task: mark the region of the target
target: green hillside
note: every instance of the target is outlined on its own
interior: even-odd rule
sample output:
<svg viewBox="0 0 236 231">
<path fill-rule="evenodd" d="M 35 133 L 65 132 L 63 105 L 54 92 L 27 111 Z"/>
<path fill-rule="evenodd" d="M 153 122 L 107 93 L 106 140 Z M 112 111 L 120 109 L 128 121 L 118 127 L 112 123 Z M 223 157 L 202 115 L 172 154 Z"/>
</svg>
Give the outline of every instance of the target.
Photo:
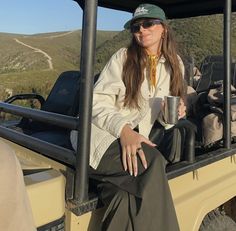
<svg viewBox="0 0 236 231">
<path fill-rule="evenodd" d="M 204 57 L 208 55 L 218 55 L 223 53 L 223 23 L 221 15 L 214 15 L 212 16 L 197 17 L 188 19 L 181 19 L 169 21 L 169 25 L 170 25 L 175 35 L 178 45 L 179 52 L 182 57 L 190 56 L 194 58 L 196 65 L 199 66 Z M 130 35 L 128 31 L 123 31 L 118 34 L 110 41 L 106 42 L 106 46 L 101 46 L 97 48 L 97 58 L 96 69 L 100 71 L 108 58 L 118 49 L 127 45 L 129 42 Z M 232 19 L 232 55 L 236 58 L 236 13 L 234 13 Z"/>
<path fill-rule="evenodd" d="M 80 61 L 80 50 L 81 30 L 69 31 L 53 33 L 48 33 L 32 35 L 24 35 L 0 33 L 0 99 L 4 99 L 6 96 L 5 92 L 7 88 L 13 89 L 13 93 L 32 92 L 37 92 L 46 96 L 51 88 L 56 78 L 62 71 L 69 70 L 78 70 Z M 204 57 L 210 54 L 222 54 L 223 23 L 221 14 L 207 17 L 197 17 L 189 19 L 183 19 L 173 20 L 169 22 L 174 32 L 179 45 L 179 52 L 181 56 L 192 56 L 198 66 Z M 120 48 L 128 45 L 130 38 L 130 33 L 127 31 L 116 32 L 106 31 L 97 31 L 97 38 L 95 64 L 95 73 L 100 72 L 113 53 Z M 236 14 L 233 14 L 232 21 L 232 55 L 236 58 Z"/>
<path fill-rule="evenodd" d="M 51 88 L 57 77 L 60 73 L 66 70 L 79 70 L 80 51 L 81 31 L 64 32 L 50 33 L 32 35 L 28 36 L 24 35 L 0 33 L 0 100 L 5 98 L 4 90 L 7 88 L 13 89 L 13 93 L 32 92 L 38 92 L 46 96 Z M 97 46 L 99 46 L 106 41 L 112 39 L 118 32 L 97 31 Z M 52 68 L 49 65 L 47 56 L 37 50 L 39 49 L 47 54 L 51 58 Z"/>
<path fill-rule="evenodd" d="M 169 22 L 175 32 L 179 46 L 180 53 L 184 56 L 193 56 L 198 66 L 203 59 L 206 55 L 212 55 L 223 54 L 223 19 L 221 15 L 213 15 L 209 17 L 197 17 L 189 19 L 188 20 L 184 19 Z M 232 21 L 232 55 L 236 58 L 236 14 L 233 14 Z"/>
</svg>

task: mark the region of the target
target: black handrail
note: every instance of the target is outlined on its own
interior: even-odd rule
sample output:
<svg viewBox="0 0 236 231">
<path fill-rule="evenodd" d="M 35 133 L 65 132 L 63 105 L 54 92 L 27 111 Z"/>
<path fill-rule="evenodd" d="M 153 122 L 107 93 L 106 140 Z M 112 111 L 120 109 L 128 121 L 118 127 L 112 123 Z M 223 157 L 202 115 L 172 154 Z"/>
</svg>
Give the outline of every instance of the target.
<svg viewBox="0 0 236 231">
<path fill-rule="evenodd" d="M 10 97 L 3 101 L 6 103 L 11 103 L 17 100 L 27 100 L 36 99 L 40 102 L 41 106 L 45 101 L 45 98 L 44 100 L 43 96 L 40 95 L 35 93 L 28 93 L 24 94 L 20 94 L 14 95 Z"/>
<path fill-rule="evenodd" d="M 61 162 L 73 168 L 75 165 L 75 152 L 71 150 L 52 144 L 27 135 L 12 129 L 7 128 L 3 126 L 0 126 L 0 135 L 1 137 L 28 148 L 40 153 L 51 158 Z"/>
<path fill-rule="evenodd" d="M 224 127 L 223 125 L 224 130 L 223 134 L 224 140 L 224 146 L 225 148 L 230 149 L 231 145 L 231 19 L 232 1 L 230 0 L 225 0 L 224 19 Z"/>
<path fill-rule="evenodd" d="M 41 110 L 28 108 L 16 105 L 8 104 L 9 103 L 0 102 L 0 111 L 2 111 L 27 118 L 33 119 L 42 122 L 73 130 L 77 130 L 79 125 L 79 121 L 78 118 L 73 117 L 55 113 Z"/>
</svg>

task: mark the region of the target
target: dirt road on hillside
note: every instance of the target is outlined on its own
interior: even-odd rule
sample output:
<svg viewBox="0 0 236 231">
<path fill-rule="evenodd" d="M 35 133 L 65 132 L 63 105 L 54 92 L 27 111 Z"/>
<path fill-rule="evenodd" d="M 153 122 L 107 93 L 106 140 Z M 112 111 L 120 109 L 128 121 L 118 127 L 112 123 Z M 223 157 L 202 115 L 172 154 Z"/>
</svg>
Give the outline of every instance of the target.
<svg viewBox="0 0 236 231">
<path fill-rule="evenodd" d="M 53 70 L 53 65 L 51 55 L 50 57 L 47 53 L 40 49 L 35 47 L 33 47 L 20 41 L 20 40 L 15 38 L 14 40 L 18 43 L 31 49 L 35 51 L 36 52 L 41 53 L 46 57 L 49 67 L 49 69 Z"/>
</svg>

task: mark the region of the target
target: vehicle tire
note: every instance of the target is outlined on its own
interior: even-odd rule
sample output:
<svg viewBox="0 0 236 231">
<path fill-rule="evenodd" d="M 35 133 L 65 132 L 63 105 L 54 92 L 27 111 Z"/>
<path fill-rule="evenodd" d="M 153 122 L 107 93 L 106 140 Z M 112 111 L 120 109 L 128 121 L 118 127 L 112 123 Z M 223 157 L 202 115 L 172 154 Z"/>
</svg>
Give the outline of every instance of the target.
<svg viewBox="0 0 236 231">
<path fill-rule="evenodd" d="M 236 231 L 236 223 L 228 216 L 222 211 L 219 211 L 219 209 L 216 209 L 207 214 L 203 220 L 201 225 L 199 229 L 199 231 Z"/>
</svg>

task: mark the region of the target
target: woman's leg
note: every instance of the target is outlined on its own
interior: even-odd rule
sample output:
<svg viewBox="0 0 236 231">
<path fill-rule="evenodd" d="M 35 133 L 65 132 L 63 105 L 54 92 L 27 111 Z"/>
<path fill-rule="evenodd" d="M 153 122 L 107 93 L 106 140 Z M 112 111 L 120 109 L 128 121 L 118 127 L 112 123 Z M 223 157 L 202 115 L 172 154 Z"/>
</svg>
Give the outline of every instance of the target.
<svg viewBox="0 0 236 231">
<path fill-rule="evenodd" d="M 100 193 L 101 199 L 107 208 L 103 221 L 103 230 L 121 231 L 125 230 L 144 231 L 179 231 L 177 220 L 169 187 L 165 172 L 165 163 L 164 159 L 158 151 L 146 144 L 142 144 L 143 149 L 148 163 L 148 168 L 145 170 L 142 166 L 140 160 L 138 161 L 139 173 L 137 177 L 131 176 L 124 170 L 121 162 L 120 145 L 118 141 L 115 141 L 109 148 L 103 157 L 97 169 L 91 172 L 91 177 L 96 179 L 101 182 L 98 186 Z"/>
<path fill-rule="evenodd" d="M 129 193 L 125 191 L 120 189 L 116 186 L 110 183 L 106 182 L 105 183 L 101 183 L 99 186 L 100 192 L 100 198 L 101 196 L 103 202 L 106 207 L 106 211 L 103 217 L 101 230 L 103 231 L 108 230 L 116 231 L 117 230 L 122 231 L 129 230 L 133 230 L 130 217 L 131 216 L 130 211 L 130 205 L 129 201 L 130 197 Z M 121 214 L 123 214 L 122 218 Z"/>
</svg>

